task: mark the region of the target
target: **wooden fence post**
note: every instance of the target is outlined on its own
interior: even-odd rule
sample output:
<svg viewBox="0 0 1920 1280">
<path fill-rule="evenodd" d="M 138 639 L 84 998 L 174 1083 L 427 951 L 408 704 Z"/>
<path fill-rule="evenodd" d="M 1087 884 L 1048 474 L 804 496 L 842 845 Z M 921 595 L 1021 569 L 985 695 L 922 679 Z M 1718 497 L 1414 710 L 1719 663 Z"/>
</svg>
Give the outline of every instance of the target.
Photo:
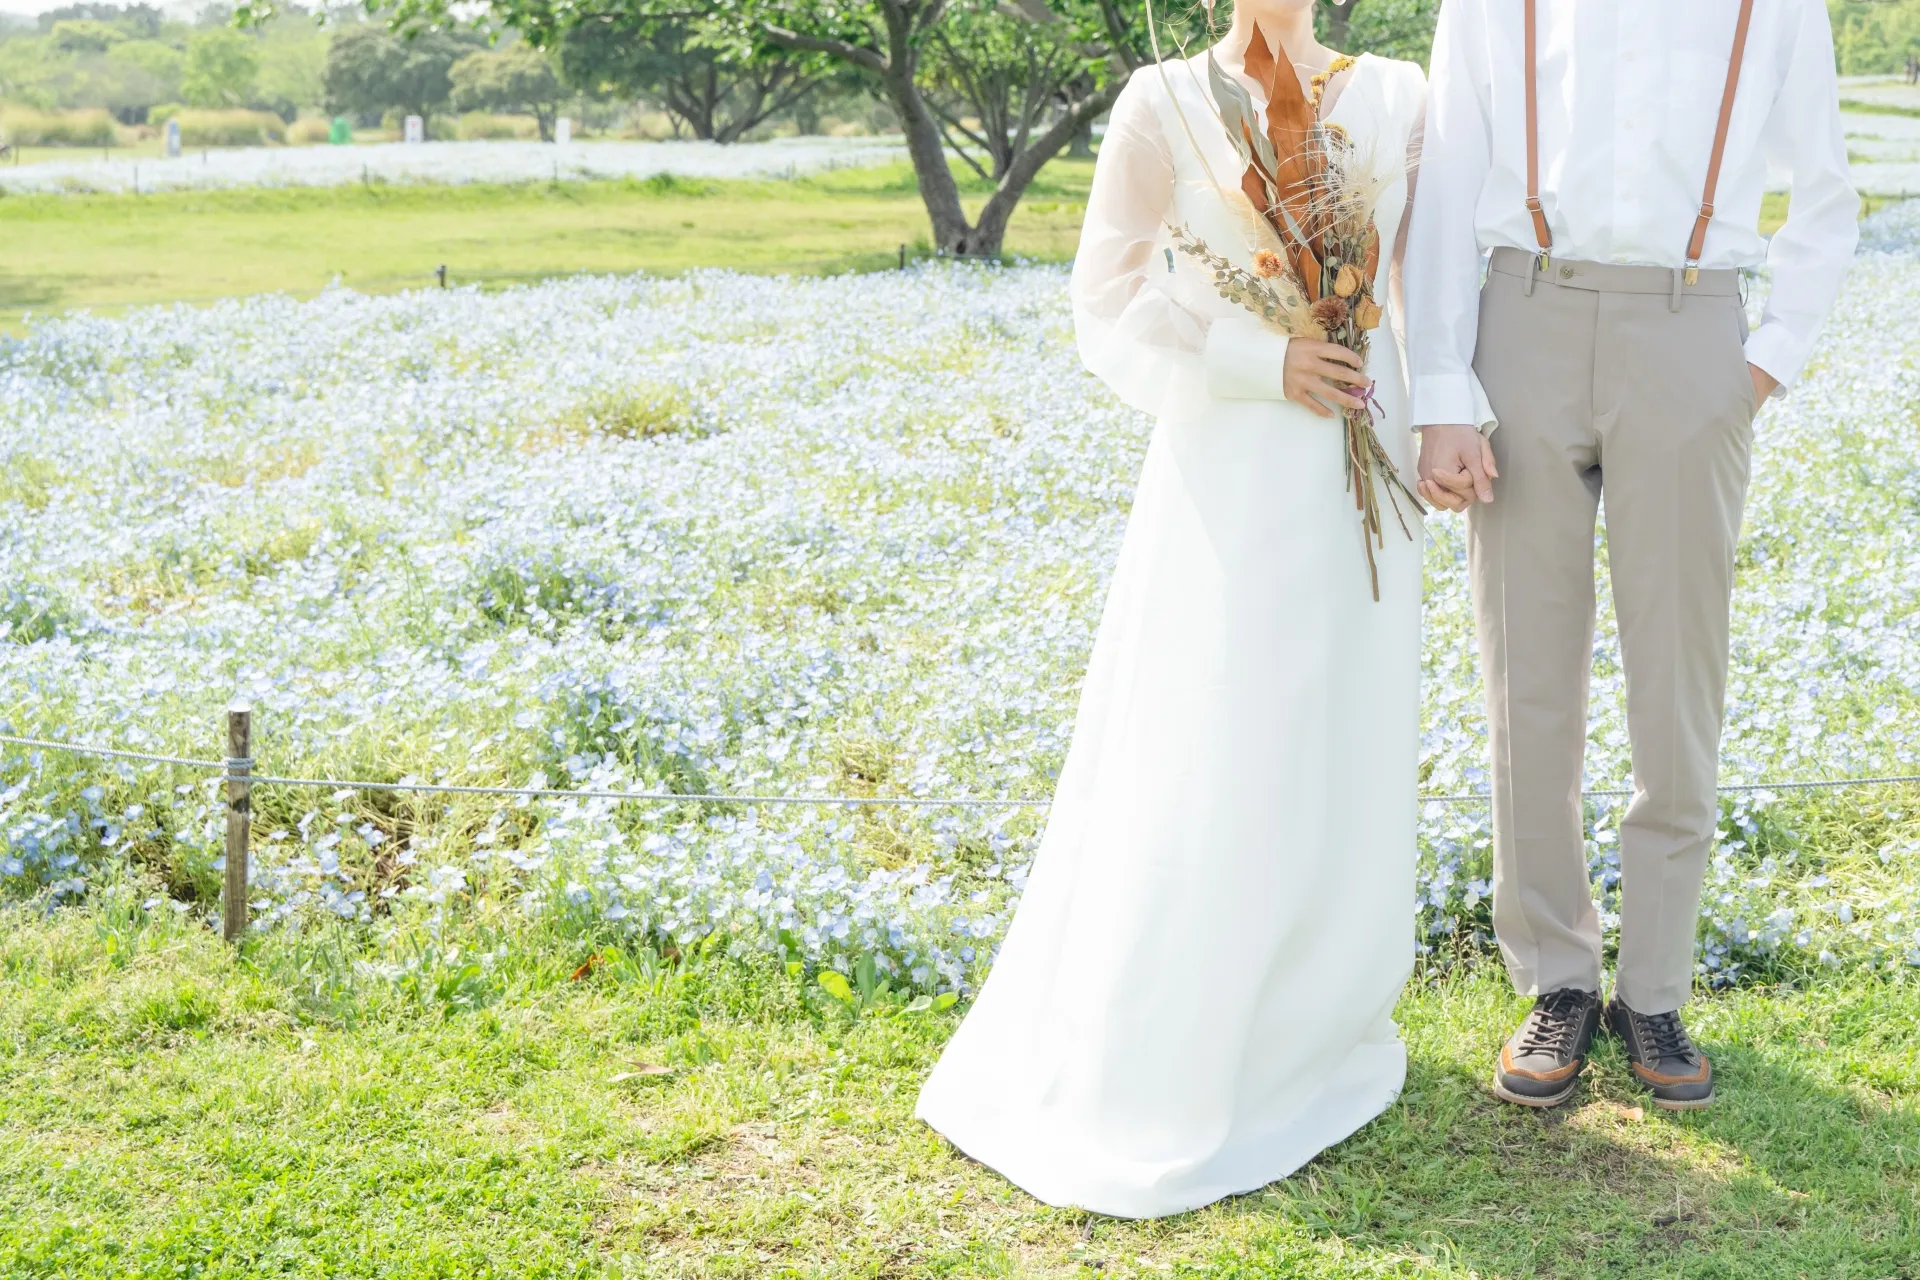
<svg viewBox="0 0 1920 1280">
<path fill-rule="evenodd" d="M 247 703 L 237 701 L 228 708 L 227 798 L 226 851 L 222 910 L 223 936 L 227 942 L 236 942 L 245 930 L 248 920 L 251 767 L 250 734 L 251 709 Z"/>
</svg>

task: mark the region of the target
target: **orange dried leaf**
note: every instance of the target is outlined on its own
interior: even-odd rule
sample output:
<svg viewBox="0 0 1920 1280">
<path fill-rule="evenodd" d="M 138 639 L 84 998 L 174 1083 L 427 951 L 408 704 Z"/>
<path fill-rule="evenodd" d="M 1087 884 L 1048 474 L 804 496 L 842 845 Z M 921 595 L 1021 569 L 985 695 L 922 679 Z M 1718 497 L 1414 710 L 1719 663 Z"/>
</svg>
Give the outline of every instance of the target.
<svg viewBox="0 0 1920 1280">
<path fill-rule="evenodd" d="M 1310 192 L 1321 161 L 1310 144 L 1316 115 L 1294 72 L 1292 61 L 1283 45 L 1277 47 L 1279 62 L 1258 25 L 1254 23 L 1243 62 L 1248 76 L 1267 91 L 1267 134 L 1278 161 L 1274 179 L 1280 204 L 1310 240 L 1314 233 L 1308 223 Z M 1296 257 L 1296 266 L 1309 290 L 1310 300 L 1319 294 L 1317 250 L 1304 263 Z M 1297 240 L 1282 219 L 1274 224 L 1288 240 Z"/>
<path fill-rule="evenodd" d="M 597 953 L 589 956 L 571 975 L 572 981 L 580 981 L 590 976 L 595 969 L 602 966 L 605 962 L 603 957 Z"/>
</svg>

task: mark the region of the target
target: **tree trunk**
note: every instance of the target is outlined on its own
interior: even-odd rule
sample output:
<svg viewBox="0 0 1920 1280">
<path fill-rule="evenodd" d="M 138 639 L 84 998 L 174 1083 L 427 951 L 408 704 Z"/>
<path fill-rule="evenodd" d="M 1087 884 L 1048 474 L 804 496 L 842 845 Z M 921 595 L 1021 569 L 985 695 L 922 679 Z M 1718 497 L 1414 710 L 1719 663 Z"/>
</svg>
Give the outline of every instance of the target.
<svg viewBox="0 0 1920 1280">
<path fill-rule="evenodd" d="M 1068 151 L 1069 158 L 1077 159 L 1091 159 L 1094 155 L 1092 144 L 1092 121 L 1090 118 L 1072 137 Z"/>
<path fill-rule="evenodd" d="M 921 198 L 929 216 L 935 250 L 960 256 L 977 252 L 956 184 L 947 162 L 942 135 L 937 121 L 915 82 L 917 55 L 906 15 L 899 6 L 887 5 L 883 7 L 888 29 L 890 58 L 881 79 L 888 97 L 898 112 Z M 997 237 L 991 252 L 998 252 Z"/>
<path fill-rule="evenodd" d="M 1083 100 L 1076 110 L 1058 121 L 1012 157 L 1003 178 L 983 209 L 973 234 L 974 251 L 982 256 L 999 256 L 1006 229 L 1017 203 L 1041 168 L 1065 147 L 1076 133 L 1090 127 L 1092 120 L 1109 109 L 1125 84 L 1126 76 L 1110 82 L 1102 91 Z"/>
<path fill-rule="evenodd" d="M 1326 23 L 1325 43 L 1335 49 L 1346 53 L 1353 4 L 1358 0 L 1322 0 Z"/>
</svg>

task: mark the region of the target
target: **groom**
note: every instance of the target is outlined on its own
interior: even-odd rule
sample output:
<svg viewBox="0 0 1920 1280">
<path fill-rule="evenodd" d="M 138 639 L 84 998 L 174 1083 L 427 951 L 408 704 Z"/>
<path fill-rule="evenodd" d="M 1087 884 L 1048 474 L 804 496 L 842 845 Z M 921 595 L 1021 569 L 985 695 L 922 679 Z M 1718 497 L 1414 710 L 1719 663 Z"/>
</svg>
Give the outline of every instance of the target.
<svg viewBox="0 0 1920 1280">
<path fill-rule="evenodd" d="M 1514 983 L 1537 1002 L 1497 1058 L 1495 1092 L 1512 1103 L 1549 1107 L 1571 1096 L 1597 1029 L 1615 1033 L 1656 1105 L 1676 1110 L 1711 1104 L 1714 1076 L 1678 1016 L 1691 990 L 1699 894 L 1718 819 L 1716 788 L 1734 563 L 1757 406 L 1800 372 L 1853 255 L 1858 199 L 1850 188 L 1825 0 L 1444 0 L 1433 49 L 1429 110 L 1407 264 L 1412 422 L 1421 430 L 1420 489 L 1429 502 L 1467 512 L 1468 548 L 1493 752 L 1494 925 Z M 1622 886 L 1617 972 L 1610 1001 L 1601 1007 L 1601 931 L 1588 876 L 1580 794 L 1595 610 L 1594 521 L 1602 500 L 1627 697 L 1635 792 L 1621 829 Z M 1770 163 L 1791 177 L 1790 217 L 1769 243 L 1756 230 Z M 1749 335 L 1738 270 L 1767 264 L 1773 279 L 1762 321 Z"/>
</svg>

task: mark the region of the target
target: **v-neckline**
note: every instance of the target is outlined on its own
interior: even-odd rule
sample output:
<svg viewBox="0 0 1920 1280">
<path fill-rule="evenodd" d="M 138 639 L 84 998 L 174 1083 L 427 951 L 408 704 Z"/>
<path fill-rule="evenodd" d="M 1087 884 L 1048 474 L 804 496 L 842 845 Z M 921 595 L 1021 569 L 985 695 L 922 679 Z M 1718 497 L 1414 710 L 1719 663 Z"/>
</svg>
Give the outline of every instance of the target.
<svg viewBox="0 0 1920 1280">
<path fill-rule="evenodd" d="M 1374 56 L 1369 51 L 1354 55 L 1347 82 L 1342 86 L 1331 106 L 1323 106 L 1315 112 L 1314 123 L 1323 126 L 1333 122 L 1334 116 L 1349 95 L 1359 77 L 1360 69 Z M 1228 73 L 1244 87 L 1250 84 L 1259 89 L 1265 88 L 1247 76 L 1243 58 L 1239 66 Z M 1270 114 L 1270 95 L 1266 100 L 1254 99 L 1255 108 L 1263 128 Z M 1193 59 L 1186 61 L 1191 68 Z M 1208 53 L 1202 53 L 1199 57 L 1207 57 Z M 1204 91 L 1211 97 L 1210 91 Z M 1293 70 L 1289 63 L 1289 71 Z"/>
<path fill-rule="evenodd" d="M 1360 69 L 1366 59 L 1371 57 L 1370 53 L 1364 52 L 1353 56 L 1347 80 L 1340 88 L 1331 105 L 1324 105 L 1316 111 L 1315 122 L 1322 126 L 1331 123 L 1336 112 L 1345 101 L 1358 79 Z M 1332 80 L 1328 81 L 1328 87 L 1332 87 Z"/>
</svg>

